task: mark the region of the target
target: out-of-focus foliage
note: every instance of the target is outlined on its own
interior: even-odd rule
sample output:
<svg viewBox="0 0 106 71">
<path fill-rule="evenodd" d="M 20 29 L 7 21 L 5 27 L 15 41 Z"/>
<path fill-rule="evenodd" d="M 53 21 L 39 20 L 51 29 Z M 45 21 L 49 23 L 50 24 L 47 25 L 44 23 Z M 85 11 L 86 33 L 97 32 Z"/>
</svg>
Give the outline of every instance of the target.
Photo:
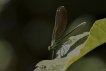
<svg viewBox="0 0 106 71">
<path fill-rule="evenodd" d="M 14 57 L 14 53 L 12 47 L 6 40 L 2 39 L 0 39 L 0 71 L 3 71 L 7 69 L 9 70 L 8 67 L 11 66 L 13 60 L 14 63 L 13 59 Z"/>
<path fill-rule="evenodd" d="M 10 1 L 8 0 L 0 0 L 0 11 L 1 11 L 6 3 Z"/>
</svg>

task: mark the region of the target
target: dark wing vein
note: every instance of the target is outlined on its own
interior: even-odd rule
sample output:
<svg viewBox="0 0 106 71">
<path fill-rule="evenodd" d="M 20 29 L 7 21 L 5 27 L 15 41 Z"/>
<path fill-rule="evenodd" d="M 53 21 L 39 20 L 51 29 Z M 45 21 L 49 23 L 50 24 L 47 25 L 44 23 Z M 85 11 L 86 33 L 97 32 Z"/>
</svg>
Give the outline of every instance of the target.
<svg viewBox="0 0 106 71">
<path fill-rule="evenodd" d="M 61 6 L 60 8 L 59 6 L 56 12 L 55 23 L 55 24 L 52 37 L 52 41 L 55 41 L 61 36 L 65 29 L 67 24 L 67 13 L 65 8 L 63 7 L 65 6 Z"/>
</svg>

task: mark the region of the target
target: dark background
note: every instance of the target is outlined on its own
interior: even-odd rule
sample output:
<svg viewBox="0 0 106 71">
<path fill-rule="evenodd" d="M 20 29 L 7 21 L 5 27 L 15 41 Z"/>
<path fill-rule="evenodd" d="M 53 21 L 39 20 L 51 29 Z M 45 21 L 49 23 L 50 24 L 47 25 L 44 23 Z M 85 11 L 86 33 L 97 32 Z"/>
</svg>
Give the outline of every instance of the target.
<svg viewBox="0 0 106 71">
<path fill-rule="evenodd" d="M 90 27 L 91 27 L 95 20 L 105 18 L 106 14 L 106 1 L 104 0 L 11 0 L 5 3 L 5 0 L 3 5 L 0 5 L 1 6 L 0 15 L 0 63 L 0 71 L 33 71 L 34 68 L 37 62 L 41 61 L 39 60 L 49 59 L 50 52 L 47 49 L 50 44 L 51 40 L 52 33 L 54 25 L 55 19 L 55 15 L 56 9 L 60 6 L 65 6 L 66 9 L 68 14 L 68 23 L 67 27 L 74 26 L 70 28 L 72 28 L 75 26 L 71 24 L 78 22 L 78 24 L 84 21 L 85 20 L 89 22 L 88 26 L 83 27 L 82 31 L 89 31 Z M 95 55 L 99 57 L 100 58 L 105 59 L 105 44 L 103 45 L 89 53 L 88 56 L 97 54 Z M 82 33 L 81 29 L 77 30 L 78 33 Z M 87 30 L 84 30 L 85 29 Z"/>
</svg>

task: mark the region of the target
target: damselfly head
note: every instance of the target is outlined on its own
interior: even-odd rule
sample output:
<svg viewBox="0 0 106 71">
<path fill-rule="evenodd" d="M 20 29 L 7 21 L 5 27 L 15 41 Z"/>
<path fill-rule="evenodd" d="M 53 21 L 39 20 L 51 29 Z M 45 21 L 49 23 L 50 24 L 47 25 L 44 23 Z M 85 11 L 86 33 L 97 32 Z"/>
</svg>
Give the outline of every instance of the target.
<svg viewBox="0 0 106 71">
<path fill-rule="evenodd" d="M 48 46 L 48 50 L 50 51 L 52 47 L 50 46 Z"/>
<path fill-rule="evenodd" d="M 48 46 L 48 50 L 50 51 L 51 50 L 56 49 L 55 46 Z"/>
</svg>

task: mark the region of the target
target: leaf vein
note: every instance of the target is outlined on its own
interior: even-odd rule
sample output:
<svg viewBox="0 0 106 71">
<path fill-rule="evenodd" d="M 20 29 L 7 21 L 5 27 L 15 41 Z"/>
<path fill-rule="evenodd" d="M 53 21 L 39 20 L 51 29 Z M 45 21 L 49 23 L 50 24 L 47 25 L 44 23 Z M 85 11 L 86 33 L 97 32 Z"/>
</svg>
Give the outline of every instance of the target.
<svg viewBox="0 0 106 71">
<path fill-rule="evenodd" d="M 96 26 L 104 32 L 106 33 L 106 30 L 105 32 L 102 28 L 95 24 L 95 26 Z"/>
<path fill-rule="evenodd" d="M 101 44 L 100 40 L 95 37 L 95 36 L 91 34 L 89 34 L 100 42 L 100 44 Z"/>
</svg>

